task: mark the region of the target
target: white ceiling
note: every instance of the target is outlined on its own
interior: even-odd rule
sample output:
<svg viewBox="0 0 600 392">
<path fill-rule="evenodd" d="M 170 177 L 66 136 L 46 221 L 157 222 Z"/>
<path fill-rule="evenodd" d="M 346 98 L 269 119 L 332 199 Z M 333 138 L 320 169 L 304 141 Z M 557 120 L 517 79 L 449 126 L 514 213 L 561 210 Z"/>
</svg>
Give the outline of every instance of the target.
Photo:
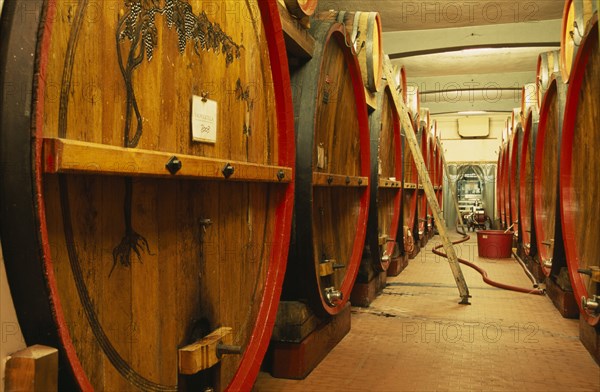
<svg viewBox="0 0 600 392">
<path fill-rule="evenodd" d="M 467 1 L 445 0 L 423 1 L 384 0 L 341 1 L 320 0 L 318 10 L 376 11 L 380 13 L 383 26 L 383 47 L 394 63 L 405 67 L 409 84 L 419 86 L 422 101 L 430 109 L 432 114 L 475 110 L 504 111 L 508 112 L 519 104 L 515 97 L 523 84 L 534 82 L 538 54 L 545 51 L 556 50 L 560 43 L 561 22 L 564 5 L 563 0 L 497 0 L 491 1 L 471 0 Z"/>
<path fill-rule="evenodd" d="M 533 48 L 522 47 L 518 48 L 488 48 L 468 49 L 457 51 L 415 56 L 395 60 L 392 62 L 404 65 L 412 78 L 434 76 L 473 74 L 487 74 L 496 72 L 501 68 L 503 72 L 508 73 L 527 71 L 531 71 L 534 78 L 537 61 L 537 57 L 540 52 L 556 49 L 553 47 L 537 47 Z"/>
<path fill-rule="evenodd" d="M 564 4 L 563 0 L 463 0 L 425 0 L 421 1 L 407 0 L 319 0 L 317 11 L 337 10 L 360 11 L 379 11 L 383 18 L 383 28 L 384 32 L 395 31 L 434 29 L 482 25 L 494 25 L 512 23 L 528 22 L 561 18 Z"/>
</svg>

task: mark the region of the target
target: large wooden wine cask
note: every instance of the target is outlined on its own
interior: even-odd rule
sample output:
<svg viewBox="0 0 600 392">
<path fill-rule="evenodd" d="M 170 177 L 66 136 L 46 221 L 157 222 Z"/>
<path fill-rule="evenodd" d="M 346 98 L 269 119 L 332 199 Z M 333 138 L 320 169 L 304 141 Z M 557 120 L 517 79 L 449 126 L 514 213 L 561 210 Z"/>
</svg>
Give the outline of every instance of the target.
<svg viewBox="0 0 600 392">
<path fill-rule="evenodd" d="M 293 75 L 297 157 L 296 166 L 295 237 L 290 254 L 284 287 L 284 299 L 291 300 L 308 299 L 312 305 L 314 311 L 326 315 L 340 313 L 349 298 L 358 270 L 365 241 L 369 202 L 370 148 L 367 109 L 359 64 L 352 47 L 347 45 L 348 35 L 343 24 L 324 20 L 314 20 L 311 30 L 316 42 L 313 58 Z"/>
<path fill-rule="evenodd" d="M 417 212 L 418 194 L 418 173 L 412 152 L 407 141 L 406 136 L 402 136 L 403 168 L 403 188 L 402 214 L 404 243 L 404 249 L 406 253 L 410 255 L 414 254 L 415 248 L 415 229 Z M 411 132 L 415 133 L 415 129 L 413 128 L 407 130 L 403 128 L 401 133 Z M 413 117 L 409 114 L 411 124 L 414 124 Z"/>
<path fill-rule="evenodd" d="M 530 108 L 527 113 L 524 125 L 521 159 L 519 178 L 519 219 L 521 230 L 521 237 L 523 249 L 526 255 L 533 256 L 536 254 L 536 240 L 533 222 L 534 217 L 533 198 L 533 185 L 534 187 L 533 175 L 535 151 L 535 146 L 538 129 L 539 116 L 534 108 Z"/>
<path fill-rule="evenodd" d="M 559 159 L 561 147 L 561 138 L 566 92 L 566 87 L 558 73 L 551 81 L 541 106 L 535 151 L 534 170 L 534 222 L 539 260 L 543 270 L 547 276 L 558 271 L 560 267 L 564 265 L 564 254 L 560 218 L 558 211 L 559 205 L 558 193 L 559 175 Z"/>
<path fill-rule="evenodd" d="M 383 51 L 382 32 L 382 27 L 380 15 L 376 12 L 352 12 L 340 11 L 337 18 L 338 22 L 344 23 L 349 34 L 349 43 L 353 43 L 356 52 L 359 60 L 364 85 L 370 92 L 378 92 L 382 87 L 382 82 L 384 55 Z"/>
<path fill-rule="evenodd" d="M 496 200 L 497 212 L 500 220 L 501 228 L 505 228 L 505 224 L 504 201 L 503 199 L 504 195 L 504 183 L 503 185 L 504 175 L 503 169 L 504 161 L 504 145 L 502 144 L 499 148 L 499 152 L 498 159 L 496 177 Z"/>
<path fill-rule="evenodd" d="M 600 313 L 596 306 L 600 292 L 600 264 L 598 256 L 600 252 L 600 228 L 598 224 L 598 208 L 600 176 L 598 169 L 600 165 L 597 147 L 600 143 L 600 130 L 598 126 L 600 119 L 600 54 L 598 46 L 598 22 L 596 16 L 582 44 L 574 65 L 568 92 L 565 114 L 561 148 L 560 167 L 560 193 L 562 221 L 567 260 L 575 297 L 582 300 L 580 304 L 581 313 L 590 325 L 599 325 Z"/>
<path fill-rule="evenodd" d="M 429 163 L 428 170 L 429 178 L 434 189 L 435 194 L 435 188 L 437 185 L 437 159 L 435 151 L 435 136 L 431 130 L 428 137 L 429 149 Z M 431 205 L 427 202 L 427 231 L 430 238 L 433 236 L 434 230 L 434 223 L 433 210 Z"/>
<path fill-rule="evenodd" d="M 418 124 L 421 107 L 421 102 L 419 90 L 418 86 L 409 84 L 407 86 L 407 93 L 406 104 L 408 112 L 412 115 L 412 119 L 416 124 L 415 128 L 417 129 L 419 128 Z"/>
<path fill-rule="evenodd" d="M 423 155 L 425 161 L 427 174 L 432 185 L 435 186 L 435 180 L 436 170 L 434 150 L 435 145 L 434 141 L 433 124 L 431 120 L 430 110 L 427 108 L 421 108 L 419 117 L 423 130 L 426 134 L 427 151 L 427 155 Z M 433 220 L 433 214 L 432 209 L 428 202 L 423 189 L 422 199 L 421 199 L 424 204 L 426 212 L 425 213 L 425 231 L 430 238 L 432 236 L 434 223 Z"/>
<path fill-rule="evenodd" d="M 512 113 L 511 111 L 510 128 L 509 134 L 510 132 L 511 136 L 513 132 L 514 133 L 516 129 L 518 124 L 522 122 L 521 106 L 517 108 L 513 108 Z"/>
<path fill-rule="evenodd" d="M 523 86 L 521 92 L 521 108 L 522 122 L 526 121 L 526 118 L 529 108 L 535 107 L 533 108 L 539 109 L 539 106 L 537 102 L 537 83 L 528 83 Z"/>
<path fill-rule="evenodd" d="M 426 241 L 426 236 L 428 228 L 428 208 L 429 208 L 426 196 L 424 191 L 423 180 L 419 178 L 418 202 L 417 231 L 418 239 L 422 241 L 420 245 L 424 246 Z M 421 120 L 418 133 L 418 140 L 425 165 L 425 169 L 429 174 L 431 162 L 430 156 L 431 154 L 431 138 L 426 121 Z"/>
<path fill-rule="evenodd" d="M 566 0 L 562 20 L 560 59 L 560 69 L 562 78 L 564 83 L 570 82 L 570 75 L 572 67 L 586 30 L 593 16 L 597 11 L 598 4 L 592 0 Z"/>
<path fill-rule="evenodd" d="M 407 79 L 406 72 L 404 66 L 400 66 L 394 63 L 393 68 L 394 79 L 397 87 L 397 90 L 402 98 L 405 105 L 407 102 Z"/>
<path fill-rule="evenodd" d="M 508 226 L 514 225 L 512 228 L 517 239 L 520 235 L 519 230 L 519 167 L 521 160 L 520 156 L 523 137 L 523 132 L 522 123 L 519 121 L 516 125 L 510 138 L 508 146 L 509 151 L 508 162 L 508 176 L 507 174 L 510 199 L 510 212 L 508 222 Z"/>
<path fill-rule="evenodd" d="M 560 72 L 559 60 L 560 56 L 560 51 L 554 51 L 544 52 L 539 54 L 537 63 L 536 74 L 537 107 L 539 111 L 543 97 L 549 85 L 552 74 Z"/>
<path fill-rule="evenodd" d="M 393 255 L 396 250 L 398 238 L 403 245 L 402 231 L 399 227 L 401 215 L 402 179 L 402 147 L 400 119 L 392 98 L 390 87 L 386 85 L 385 89 L 377 94 L 377 109 L 369 115 L 371 167 L 370 180 L 370 203 L 367 232 L 366 248 L 371 257 L 371 262 L 376 271 L 386 271 Z"/>
<path fill-rule="evenodd" d="M 276 1 L 222 2 L 221 6 L 244 12 L 249 17 L 239 18 L 237 12 L 204 13 L 208 1 L 171 0 L 163 2 L 130 1 L 89 4 L 85 1 L 66 4 L 49 1 L 7 2 L 2 16 L 0 38 L 0 156 L 15 165 L 2 165 L 0 176 L 1 229 L 7 272 L 26 344 L 47 344 L 61 349 L 61 390 L 151 391 L 251 389 L 271 335 L 287 260 L 293 205 L 294 132 L 287 60 Z"/>
<path fill-rule="evenodd" d="M 436 194 L 436 198 L 441 209 L 443 210 L 443 185 L 444 169 L 441 142 L 441 129 L 438 129 L 438 125 L 437 120 L 433 120 L 434 138 L 434 146 L 435 176 L 434 187 L 437 187 Z"/>
<path fill-rule="evenodd" d="M 505 225 L 507 229 L 511 226 L 511 202 L 510 198 L 511 196 L 509 182 L 510 184 L 510 178 L 509 174 L 510 172 L 510 141 L 511 136 L 509 135 L 504 145 L 504 149 L 503 158 L 504 161 L 502 166 L 503 172 L 503 201 L 504 217 Z"/>
</svg>

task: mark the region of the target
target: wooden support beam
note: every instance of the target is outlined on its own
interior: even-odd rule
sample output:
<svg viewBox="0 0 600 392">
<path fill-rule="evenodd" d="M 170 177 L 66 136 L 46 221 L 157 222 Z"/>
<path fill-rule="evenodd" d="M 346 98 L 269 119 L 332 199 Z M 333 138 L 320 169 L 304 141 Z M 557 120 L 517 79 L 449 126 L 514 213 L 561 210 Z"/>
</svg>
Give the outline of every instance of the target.
<svg viewBox="0 0 600 392">
<path fill-rule="evenodd" d="M 278 6 L 282 24 L 287 51 L 290 56 L 307 60 L 311 59 L 314 53 L 315 41 L 306 28 L 302 27 L 299 21 L 290 15 L 286 7 L 278 1 Z"/>
<path fill-rule="evenodd" d="M 402 188 L 402 181 L 392 180 L 388 178 L 384 178 L 380 177 L 379 180 L 379 188 Z"/>
<path fill-rule="evenodd" d="M 405 182 L 404 185 L 404 189 L 413 189 L 413 190 L 417 189 L 417 184 L 415 183 Z"/>
<path fill-rule="evenodd" d="M 5 387 L 5 392 L 28 391 L 34 392 L 43 391 L 58 391 L 58 350 L 54 348 L 38 345 L 34 345 L 9 356 L 6 364 Z"/>
<path fill-rule="evenodd" d="M 451 269 L 458 288 L 461 299 L 460 304 L 469 304 L 470 294 L 465 280 L 453 245 L 449 238 L 446 225 L 431 182 L 416 136 L 413 132 L 405 132 L 407 143 L 413 156 L 419 176 L 420 182 L 423 186 L 427 200 L 431 208 L 448 260 Z M 393 68 L 390 60 L 384 60 L 384 75 L 390 85 L 391 89 L 392 98 L 404 129 L 412 129 L 411 121 L 407 109 L 399 95 L 393 73 Z"/>
<path fill-rule="evenodd" d="M 313 186 L 336 187 L 364 187 L 368 186 L 369 182 L 368 177 L 352 176 L 348 176 L 328 173 L 324 173 L 315 172 L 313 175 Z"/>
<path fill-rule="evenodd" d="M 117 175 L 139 177 L 153 177 L 199 179 L 258 182 L 288 183 L 292 181 L 292 169 L 287 167 L 264 165 L 249 163 L 147 150 L 126 148 L 78 141 L 68 139 L 48 138 L 44 140 L 44 172 L 52 174 L 86 174 Z M 180 166 L 179 170 L 174 174 L 170 172 L 167 166 L 174 156 L 178 160 L 174 163 Z"/>
</svg>

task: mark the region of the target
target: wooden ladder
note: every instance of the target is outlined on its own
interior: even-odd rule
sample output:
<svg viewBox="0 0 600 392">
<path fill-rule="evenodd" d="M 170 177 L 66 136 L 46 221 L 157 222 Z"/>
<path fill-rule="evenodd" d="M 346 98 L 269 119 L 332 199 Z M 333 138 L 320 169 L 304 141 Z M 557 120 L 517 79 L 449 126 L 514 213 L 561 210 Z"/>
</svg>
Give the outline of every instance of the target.
<svg viewBox="0 0 600 392">
<path fill-rule="evenodd" d="M 461 299 L 460 304 L 468 305 L 470 296 L 468 288 L 465 280 L 453 245 L 449 238 L 446 224 L 442 216 L 441 210 L 436 198 L 434 189 L 432 184 L 415 134 L 406 108 L 398 92 L 393 72 L 393 68 L 390 59 L 384 60 L 384 74 L 390 87 L 392 96 L 396 109 L 399 114 L 402 126 L 405 130 L 406 139 L 417 167 L 419 178 L 424 187 L 426 197 L 434 217 L 436 226 L 440 235 L 448 260 L 451 269 L 458 288 Z"/>
</svg>

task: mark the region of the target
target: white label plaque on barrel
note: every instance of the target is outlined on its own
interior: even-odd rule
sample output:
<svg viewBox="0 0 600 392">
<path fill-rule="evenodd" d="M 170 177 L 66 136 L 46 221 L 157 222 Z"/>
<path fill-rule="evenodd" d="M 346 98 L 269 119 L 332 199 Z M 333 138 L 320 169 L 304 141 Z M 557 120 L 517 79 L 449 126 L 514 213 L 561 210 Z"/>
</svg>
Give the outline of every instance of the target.
<svg viewBox="0 0 600 392">
<path fill-rule="evenodd" d="M 217 102 L 206 98 L 194 95 L 192 102 L 192 136 L 194 141 L 209 143 L 216 143 L 217 137 L 217 119 L 218 107 Z"/>
</svg>

